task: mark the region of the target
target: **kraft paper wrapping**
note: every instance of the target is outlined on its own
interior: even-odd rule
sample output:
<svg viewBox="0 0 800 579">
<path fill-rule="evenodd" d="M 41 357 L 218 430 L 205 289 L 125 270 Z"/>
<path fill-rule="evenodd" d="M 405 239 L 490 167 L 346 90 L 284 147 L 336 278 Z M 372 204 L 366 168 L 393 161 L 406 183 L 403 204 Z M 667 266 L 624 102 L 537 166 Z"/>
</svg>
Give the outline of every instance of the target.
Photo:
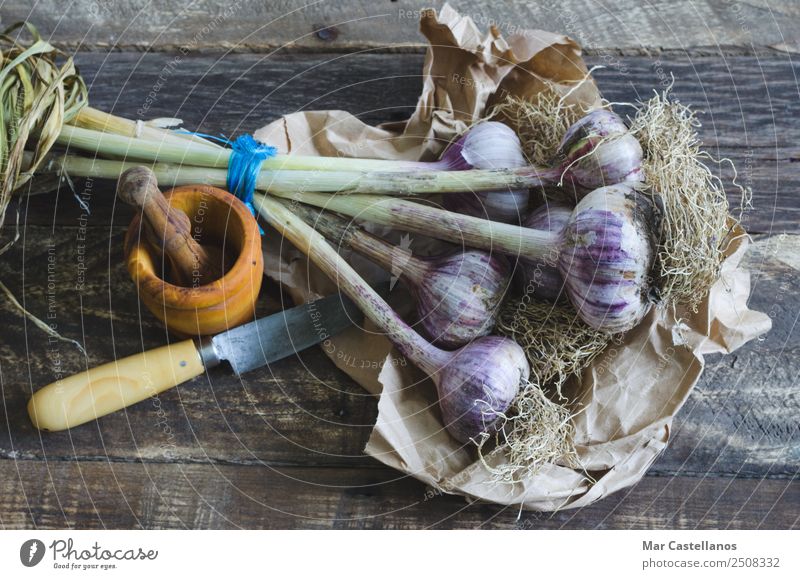
<svg viewBox="0 0 800 579">
<path fill-rule="evenodd" d="M 697 313 L 654 310 L 618 344 L 611 345 L 571 385 L 581 411 L 574 419 L 577 433 L 576 443 L 582 467 L 593 474 L 556 464 L 546 465 L 534 476 L 517 484 L 497 484 L 476 457 L 474 448 L 456 443 L 443 428 L 433 383 L 411 364 L 405 364 L 387 339 L 368 322 L 333 338 L 325 351 L 336 365 L 379 399 L 377 420 L 365 450 L 368 455 L 441 491 L 480 500 L 543 511 L 582 507 L 638 482 L 667 445 L 672 421 L 701 375 L 706 353 L 729 353 L 770 329 L 769 316 L 748 309 L 749 273 L 738 267 L 747 246 L 745 233 L 738 229 L 733 235 L 721 277 Z M 446 5 L 439 13 L 423 12 L 420 29 L 430 43 L 424 63 L 424 86 L 415 111 L 407 122 L 372 127 L 343 111 L 315 111 L 290 114 L 257 131 L 256 137 L 286 153 L 334 156 L 357 156 L 390 159 L 430 159 L 438 157 L 445 145 L 483 115 L 488 106 L 508 95 L 533 96 L 549 83 L 572 101 L 588 108 L 599 104 L 600 94 L 588 74 L 578 46 L 566 36 L 535 30 L 523 31 L 504 40 L 494 29 L 483 36 L 472 21 Z M 335 285 L 310 264 L 305 256 L 275 235 L 265 236 L 266 274 L 282 283 L 298 303 L 335 292 Z M 370 282 L 388 278 L 388 274 L 350 255 L 346 256 Z M 412 311 L 411 299 L 399 283 L 389 300 L 402 314 Z M 437 243 L 414 239 L 413 251 L 428 252 Z M 499 464 L 506 459 L 501 448 L 490 453 L 488 463 Z M 397 242 L 400 234 L 383 229 L 378 232 Z"/>
</svg>

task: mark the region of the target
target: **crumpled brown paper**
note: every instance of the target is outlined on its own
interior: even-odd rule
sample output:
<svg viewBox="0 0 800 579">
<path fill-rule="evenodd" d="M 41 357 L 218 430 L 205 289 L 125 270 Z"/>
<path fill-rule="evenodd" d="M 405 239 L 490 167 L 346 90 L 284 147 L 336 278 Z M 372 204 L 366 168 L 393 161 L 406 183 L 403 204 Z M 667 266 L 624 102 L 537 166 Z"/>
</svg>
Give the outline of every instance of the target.
<svg viewBox="0 0 800 579">
<path fill-rule="evenodd" d="M 703 371 L 705 353 L 729 353 L 771 328 L 768 316 L 746 308 L 750 288 L 749 273 L 738 267 L 748 243 L 742 231 L 736 230 L 721 277 L 697 312 L 654 311 L 618 345 L 610 345 L 572 385 L 581 409 L 575 418 L 577 451 L 584 470 L 593 472 L 591 480 L 582 471 L 555 464 L 544 466 L 535 476 L 516 484 L 494 483 L 489 472 L 476 458 L 475 449 L 458 444 L 444 430 L 436 404 L 436 388 L 413 365 L 397 363 L 399 356 L 387 339 L 376 335 L 370 323 L 334 337 L 326 351 L 336 365 L 379 399 L 377 420 L 365 450 L 367 454 L 444 492 L 461 494 L 471 500 L 482 500 L 543 511 L 586 506 L 612 492 L 636 484 L 667 445 L 671 423 Z M 437 17 L 433 12 L 422 13 L 421 30 L 430 43 L 424 66 L 424 86 L 415 111 L 407 122 L 372 128 L 342 110 L 293 113 L 257 131 L 256 137 L 286 152 L 315 155 L 371 157 L 389 159 L 434 159 L 446 144 L 484 114 L 486 107 L 510 94 L 530 97 L 543 89 L 545 81 L 586 108 L 598 105 L 600 95 L 588 75 L 577 45 L 565 36 L 537 30 L 524 31 L 505 40 L 494 30 L 483 36 L 470 18 L 463 17 L 446 4 Z M 333 293 L 337 288 L 299 253 L 275 236 L 265 237 L 265 272 L 285 285 L 297 302 Z M 411 309 L 409 295 L 397 287 L 391 302 L 402 311 Z M 355 265 L 373 282 L 382 275 L 362 261 Z M 489 455 L 488 463 L 499 464 L 506 459 L 500 448 Z"/>
</svg>

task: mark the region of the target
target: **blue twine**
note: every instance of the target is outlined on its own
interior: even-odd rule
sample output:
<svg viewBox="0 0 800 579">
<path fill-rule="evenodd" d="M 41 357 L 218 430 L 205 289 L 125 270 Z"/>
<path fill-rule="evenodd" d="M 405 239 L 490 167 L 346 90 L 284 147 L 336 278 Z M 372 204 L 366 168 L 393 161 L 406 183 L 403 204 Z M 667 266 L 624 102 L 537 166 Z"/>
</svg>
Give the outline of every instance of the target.
<svg viewBox="0 0 800 579">
<path fill-rule="evenodd" d="M 264 161 L 275 156 L 277 152 L 276 148 L 257 141 L 249 134 L 245 134 L 232 141 L 226 138 L 183 130 L 177 131 L 186 134 L 191 134 L 225 143 L 231 146 L 232 151 L 229 159 L 227 177 L 227 188 L 229 192 L 244 202 L 254 216 L 256 215 L 255 209 L 252 202 L 257 183 L 257 179 Z M 264 230 L 259 227 L 262 234 Z"/>
<path fill-rule="evenodd" d="M 227 186 L 229 191 L 244 202 L 255 216 L 255 211 L 252 202 L 258 178 L 263 162 L 277 154 L 276 148 L 257 141 L 249 134 L 244 134 L 236 139 L 232 144 L 232 150 L 229 160 L 227 176 Z"/>
<path fill-rule="evenodd" d="M 180 134 L 184 134 L 197 136 L 205 139 L 217 141 L 230 146 L 233 142 L 223 135 L 219 136 L 213 135 L 192 131 L 185 129 L 173 129 L 174 132 Z"/>
</svg>

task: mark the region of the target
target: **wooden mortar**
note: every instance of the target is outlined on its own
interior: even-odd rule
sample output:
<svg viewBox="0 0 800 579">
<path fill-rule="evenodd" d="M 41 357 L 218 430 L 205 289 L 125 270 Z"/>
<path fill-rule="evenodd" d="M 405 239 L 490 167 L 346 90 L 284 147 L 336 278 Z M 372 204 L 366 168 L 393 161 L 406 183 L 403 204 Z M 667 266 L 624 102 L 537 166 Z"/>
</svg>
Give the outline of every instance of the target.
<svg viewBox="0 0 800 579">
<path fill-rule="evenodd" d="M 136 285 L 142 302 L 172 332 L 181 336 L 194 336 L 215 334 L 254 319 L 255 303 L 261 287 L 264 266 L 259 228 L 248 208 L 238 199 L 224 190 L 204 185 L 179 186 L 166 192 L 165 196 L 170 206 L 180 210 L 188 216 L 193 235 L 199 234 L 199 242 L 206 247 L 217 247 L 231 259 L 225 260 L 232 264 L 219 279 L 201 285 L 181 280 L 186 285 L 176 285 L 162 278 L 162 253 L 150 243 L 140 212 L 136 215 L 128 228 L 124 243 L 125 256 L 128 270 Z"/>
</svg>

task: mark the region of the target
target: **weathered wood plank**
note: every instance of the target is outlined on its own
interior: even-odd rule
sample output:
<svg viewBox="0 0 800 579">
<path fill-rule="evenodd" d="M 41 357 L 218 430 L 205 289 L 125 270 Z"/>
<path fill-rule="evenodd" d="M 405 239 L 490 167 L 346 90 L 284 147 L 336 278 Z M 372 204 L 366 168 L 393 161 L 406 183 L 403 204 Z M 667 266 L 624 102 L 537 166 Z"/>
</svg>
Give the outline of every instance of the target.
<svg viewBox="0 0 800 579">
<path fill-rule="evenodd" d="M 32 312 L 57 324 L 60 331 L 87 344 L 88 361 L 72 345 L 49 342 L 45 335 L 20 319 L 8 303 L 0 300 L 3 319 L 13 320 L 5 330 L 0 350 L 0 377 L 5 409 L 0 415 L 0 456 L 22 456 L 31 458 L 98 459 L 256 464 L 260 463 L 360 467 L 377 464 L 361 454 L 377 412 L 375 401 L 332 365 L 316 348 L 238 378 L 223 367 L 159 397 L 70 432 L 39 435 L 28 420 L 24 406 L 32 391 L 54 380 L 58 372 L 68 373 L 164 344 L 168 337 L 149 313 L 141 309 L 121 258 L 121 228 L 93 228 L 86 242 L 77 239 L 80 229 L 60 227 L 49 241 L 50 228 L 28 226 L 22 239 L 0 263 L 0 276 Z M 775 326 L 762 342 L 754 342 L 732 357 L 711 357 L 706 373 L 676 422 L 673 443 L 652 469 L 654 473 L 696 476 L 792 477 L 800 464 L 797 418 L 796 376 L 800 373 L 800 334 L 796 328 L 800 303 L 793 289 L 800 281 L 800 236 L 786 236 L 769 241 L 761 238 L 746 263 L 754 272 L 752 307 L 772 314 Z M 84 292 L 78 291 L 78 255 L 82 242 L 87 257 Z M 264 314 L 277 306 L 274 284 L 269 284 L 260 308 Z M 54 264 L 49 273 L 47 267 L 51 254 Z"/>
<path fill-rule="evenodd" d="M 214 50 L 265 51 L 284 47 L 291 50 L 342 51 L 375 48 L 384 50 L 421 49 L 422 37 L 418 31 L 419 10 L 442 7 L 444 0 L 404 0 L 400 2 L 371 2 L 367 0 L 330 0 L 321 2 L 238 0 L 223 5 L 211 0 L 195 0 L 188 4 L 177 0 L 161 1 L 156 8 L 145 0 L 74 0 L 66 12 L 59 0 L 41 0 L 32 6 L 23 0 L 12 0 L 3 4 L 3 23 L 28 18 L 61 45 L 87 50 L 126 49 L 170 50 Z M 524 28 L 536 28 L 564 33 L 576 38 L 588 51 L 600 52 L 659 50 L 686 50 L 697 46 L 710 50 L 752 50 L 770 48 L 797 50 L 796 30 L 800 24 L 800 14 L 792 0 L 759 0 L 736 2 L 721 0 L 682 0 L 642 3 L 635 0 L 604 1 L 587 3 L 580 0 L 539 1 L 511 0 L 488 2 L 477 0 L 456 0 L 450 2 L 461 14 L 471 16 L 484 32 L 492 24 L 507 36 Z"/>
<path fill-rule="evenodd" d="M 173 66 L 171 55 L 122 53 L 109 55 L 81 54 L 77 59 L 91 87 L 91 100 L 96 107 L 130 118 L 164 116 L 184 118 L 187 127 L 206 133 L 231 135 L 253 130 L 288 112 L 311 109 L 347 109 L 370 123 L 406 118 L 415 105 L 420 89 L 421 56 L 411 55 L 280 55 L 267 58 L 262 55 L 243 55 L 184 57 Z M 752 232 L 795 232 L 800 224 L 800 198 L 793 193 L 800 187 L 800 151 L 800 101 L 796 84 L 797 66 L 786 57 L 677 58 L 627 57 L 594 73 L 607 99 L 618 103 L 648 98 L 665 77 L 675 76 L 675 95 L 701 112 L 701 135 L 710 153 L 719 158 L 730 158 L 739 170 L 738 182 L 753 189 L 755 210 L 748 214 L 746 224 Z M 27 218 L 29 223 L 75 223 L 80 211 L 69 190 L 62 190 L 57 211 L 52 210 L 52 197 L 35 198 Z M 91 192 L 94 212 L 89 224 L 108 224 L 113 210 L 116 224 L 126 224 L 131 218 L 127 208 L 115 207 L 108 197 L 114 188 L 97 185 Z M 732 204 L 738 203 L 738 191 L 728 183 Z M 729 166 L 723 163 L 721 173 L 726 179 L 732 176 Z M 596 57 L 591 64 L 607 64 Z M 78 183 L 80 194 L 86 186 Z"/>
<path fill-rule="evenodd" d="M 224 466 L 9 460 L 0 460 L 0 511 L 4 528 L 109 528 L 181 529 L 260 528 L 410 529 L 423 528 L 544 529 L 632 528 L 637 529 L 780 529 L 796 527 L 800 496 L 800 483 L 794 480 L 705 479 L 648 477 L 633 488 L 611 496 L 588 508 L 551 514 L 525 513 L 517 521 L 518 510 L 489 505 L 468 505 L 460 497 L 436 495 L 420 483 L 383 468 L 375 470 L 279 468 L 263 466 Z"/>
</svg>

